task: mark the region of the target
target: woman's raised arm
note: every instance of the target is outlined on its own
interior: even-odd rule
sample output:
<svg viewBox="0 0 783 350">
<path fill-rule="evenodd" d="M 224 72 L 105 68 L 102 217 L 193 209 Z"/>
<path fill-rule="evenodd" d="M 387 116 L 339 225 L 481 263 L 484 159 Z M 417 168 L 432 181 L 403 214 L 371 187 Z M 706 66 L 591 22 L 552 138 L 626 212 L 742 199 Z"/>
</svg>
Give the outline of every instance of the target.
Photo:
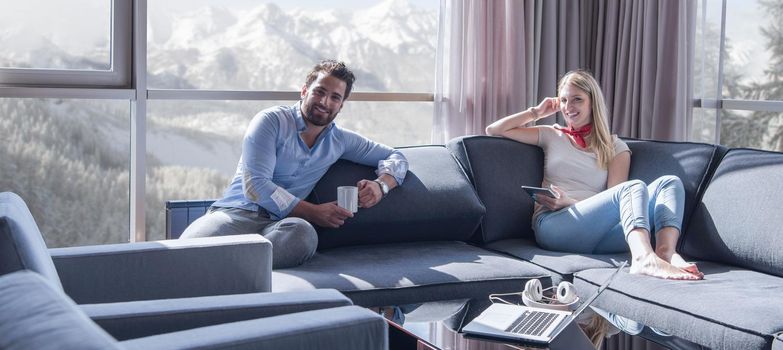
<svg viewBox="0 0 783 350">
<path fill-rule="evenodd" d="M 527 144 L 538 144 L 538 130 L 534 127 L 526 127 L 525 125 L 529 123 L 548 116 L 558 111 L 559 105 L 557 98 L 550 97 L 543 100 L 538 106 L 529 108 L 521 112 L 516 113 L 503 118 L 493 123 L 486 127 L 485 131 L 487 135 L 496 136 L 503 136 Z"/>
</svg>

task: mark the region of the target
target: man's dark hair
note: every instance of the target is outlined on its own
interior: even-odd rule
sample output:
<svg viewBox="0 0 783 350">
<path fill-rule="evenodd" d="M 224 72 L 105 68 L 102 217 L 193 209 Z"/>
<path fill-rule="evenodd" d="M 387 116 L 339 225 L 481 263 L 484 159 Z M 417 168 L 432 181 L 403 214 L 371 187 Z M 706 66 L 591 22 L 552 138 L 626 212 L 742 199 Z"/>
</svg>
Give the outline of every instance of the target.
<svg viewBox="0 0 783 350">
<path fill-rule="evenodd" d="M 347 100 L 352 90 L 352 86 L 355 80 L 355 76 L 351 70 L 347 68 L 344 62 L 331 59 L 323 60 L 316 65 L 307 76 L 306 81 L 306 86 L 310 86 L 318 77 L 319 73 L 323 73 L 338 78 L 346 83 L 345 95 L 343 96 L 343 100 Z"/>
</svg>

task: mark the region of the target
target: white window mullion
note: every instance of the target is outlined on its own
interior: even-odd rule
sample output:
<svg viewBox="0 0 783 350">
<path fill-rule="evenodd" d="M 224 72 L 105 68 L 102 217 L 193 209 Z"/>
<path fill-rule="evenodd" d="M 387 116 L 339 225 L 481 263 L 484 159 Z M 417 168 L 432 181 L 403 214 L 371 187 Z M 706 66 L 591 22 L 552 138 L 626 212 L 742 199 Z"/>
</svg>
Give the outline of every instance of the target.
<svg viewBox="0 0 783 350">
<path fill-rule="evenodd" d="M 719 101 L 716 107 L 716 116 L 715 137 L 714 144 L 720 144 L 720 136 L 722 117 L 722 107 L 720 102 L 723 100 L 722 90 L 724 81 L 725 44 L 726 36 L 726 10 L 727 4 L 726 0 L 722 0 L 722 5 L 721 15 L 720 36 L 719 62 L 718 67 L 718 81 L 716 95 L 716 99 Z"/>
<path fill-rule="evenodd" d="M 147 0 L 134 0 L 134 7 L 135 18 L 133 18 L 133 42 L 134 46 L 133 55 L 133 86 L 136 92 L 135 99 L 131 101 L 131 134 L 130 147 L 131 151 L 130 184 L 130 242 L 146 241 L 147 237 L 145 225 L 146 169 L 146 130 L 147 92 L 146 73 L 147 75 L 146 54 L 147 38 L 146 34 L 147 20 Z"/>
</svg>

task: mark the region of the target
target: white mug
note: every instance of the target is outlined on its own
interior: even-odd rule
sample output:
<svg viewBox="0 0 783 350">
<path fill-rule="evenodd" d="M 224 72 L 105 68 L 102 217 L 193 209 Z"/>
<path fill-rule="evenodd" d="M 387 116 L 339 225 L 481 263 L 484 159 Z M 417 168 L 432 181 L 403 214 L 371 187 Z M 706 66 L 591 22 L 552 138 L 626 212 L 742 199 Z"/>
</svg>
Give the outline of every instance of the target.
<svg viewBox="0 0 783 350">
<path fill-rule="evenodd" d="M 339 206 L 354 213 L 358 212 L 358 188 L 355 186 L 339 186 L 337 189 L 337 201 Z"/>
</svg>

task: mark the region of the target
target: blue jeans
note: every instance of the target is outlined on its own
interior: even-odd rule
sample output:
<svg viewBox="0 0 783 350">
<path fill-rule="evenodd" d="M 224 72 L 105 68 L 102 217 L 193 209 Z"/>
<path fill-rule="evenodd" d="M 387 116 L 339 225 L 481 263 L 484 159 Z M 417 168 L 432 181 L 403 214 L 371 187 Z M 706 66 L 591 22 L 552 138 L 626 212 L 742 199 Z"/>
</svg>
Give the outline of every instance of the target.
<svg viewBox="0 0 783 350">
<path fill-rule="evenodd" d="M 533 226 L 538 244 L 542 247 L 549 250 L 587 254 L 619 253 L 628 251 L 626 240 L 628 233 L 636 228 L 643 228 L 652 233 L 665 227 L 672 227 L 680 231 L 684 209 L 684 189 L 681 180 L 675 176 L 662 176 L 646 186 L 642 180 L 631 180 L 620 184 L 570 206 L 551 212 L 545 212 L 539 215 Z"/>
</svg>

